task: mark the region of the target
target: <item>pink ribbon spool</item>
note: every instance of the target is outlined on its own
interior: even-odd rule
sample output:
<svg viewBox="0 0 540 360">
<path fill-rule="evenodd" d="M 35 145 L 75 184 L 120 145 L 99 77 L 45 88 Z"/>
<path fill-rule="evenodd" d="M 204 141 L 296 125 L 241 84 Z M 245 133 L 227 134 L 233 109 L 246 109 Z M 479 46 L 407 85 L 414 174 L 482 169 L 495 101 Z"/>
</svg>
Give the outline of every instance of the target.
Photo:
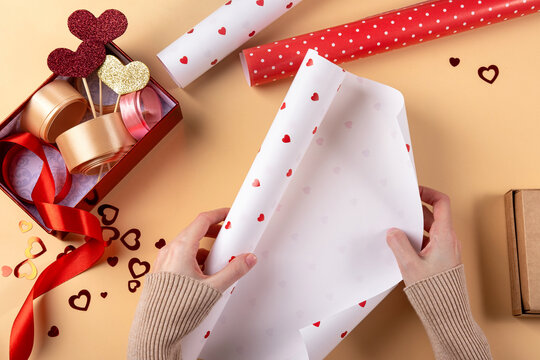
<svg viewBox="0 0 540 360">
<path fill-rule="evenodd" d="M 120 108 L 123 121 L 130 134 L 137 140 L 139 140 L 144 137 L 157 122 L 161 120 L 162 114 L 162 107 L 158 94 L 150 87 L 145 87 L 144 89 L 121 96 L 120 103 Z"/>
</svg>

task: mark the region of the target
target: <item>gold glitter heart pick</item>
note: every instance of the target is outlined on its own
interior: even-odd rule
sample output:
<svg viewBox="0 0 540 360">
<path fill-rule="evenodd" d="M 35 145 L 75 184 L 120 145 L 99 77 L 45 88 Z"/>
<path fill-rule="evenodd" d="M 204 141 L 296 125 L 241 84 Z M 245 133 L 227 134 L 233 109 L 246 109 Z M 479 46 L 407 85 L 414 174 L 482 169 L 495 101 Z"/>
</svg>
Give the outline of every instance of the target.
<svg viewBox="0 0 540 360">
<path fill-rule="evenodd" d="M 101 80 L 104 83 L 119 95 L 121 95 L 137 91 L 143 89 L 147 84 L 150 78 L 150 73 L 148 67 L 143 63 L 139 61 L 134 61 L 124 66 L 119 59 L 112 55 L 107 55 L 105 61 L 98 70 L 98 76 Z"/>
</svg>

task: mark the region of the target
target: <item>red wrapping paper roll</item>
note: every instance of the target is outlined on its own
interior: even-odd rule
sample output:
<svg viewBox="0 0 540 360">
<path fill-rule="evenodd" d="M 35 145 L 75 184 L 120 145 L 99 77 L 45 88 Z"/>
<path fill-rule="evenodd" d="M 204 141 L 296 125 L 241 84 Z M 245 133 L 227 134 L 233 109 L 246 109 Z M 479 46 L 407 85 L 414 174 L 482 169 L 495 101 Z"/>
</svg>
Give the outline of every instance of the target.
<svg viewBox="0 0 540 360">
<path fill-rule="evenodd" d="M 436 0 L 421 3 L 397 10 L 380 14 L 354 22 L 306 34 L 243 50 L 240 56 L 245 75 L 250 86 L 259 85 L 292 76 L 296 73 L 308 49 L 314 49 L 322 56 L 335 63 L 341 63 L 412 45 L 534 13 L 540 10 L 540 0 Z"/>
</svg>

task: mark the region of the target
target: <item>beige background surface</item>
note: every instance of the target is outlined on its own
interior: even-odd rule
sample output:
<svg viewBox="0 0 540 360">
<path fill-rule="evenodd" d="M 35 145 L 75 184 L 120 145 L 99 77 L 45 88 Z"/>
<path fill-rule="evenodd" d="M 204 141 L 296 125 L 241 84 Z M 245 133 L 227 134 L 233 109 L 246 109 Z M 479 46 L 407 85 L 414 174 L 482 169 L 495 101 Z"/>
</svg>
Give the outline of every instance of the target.
<svg viewBox="0 0 540 360">
<path fill-rule="evenodd" d="M 49 74 L 45 58 L 54 47 L 76 47 L 78 40 L 67 31 L 66 18 L 77 8 L 87 8 L 97 14 L 110 7 L 121 9 L 129 18 L 129 29 L 117 42 L 130 56 L 149 65 L 152 75 L 181 102 L 185 119 L 117 187 L 104 201 L 122 209 L 116 225 L 122 232 L 134 227 L 141 229 L 143 245 L 135 255 L 116 243 L 105 254 L 121 258 L 115 269 L 104 263 L 49 294 L 39 302 L 34 358 L 116 359 L 124 357 L 131 317 L 140 293 L 130 294 L 125 287 L 128 279 L 127 260 L 133 256 L 152 261 L 156 253 L 154 242 L 160 238 L 170 239 L 201 210 L 230 205 L 290 84 L 289 80 L 256 89 L 247 86 L 236 54 L 230 56 L 184 90 L 177 89 L 154 55 L 219 6 L 222 0 L 103 1 L 59 0 L 55 1 L 2 1 L 0 68 L 1 88 L 0 117 L 5 117 L 25 99 Z M 344 68 L 352 72 L 390 85 L 402 91 L 405 97 L 420 183 L 442 190 L 451 196 L 456 230 L 462 242 L 473 313 L 490 341 L 494 356 L 499 359 L 531 359 L 540 357 L 540 319 L 515 319 L 511 315 L 503 201 L 503 194 L 510 188 L 534 188 L 540 186 L 539 147 L 540 125 L 540 14 L 346 64 Z M 427 359 L 432 357 L 429 343 L 421 325 L 399 287 L 335 349 L 328 359 Z M 350 0 L 305 0 L 301 4 L 249 42 L 248 46 L 351 21 L 387 10 L 411 4 L 413 0 L 354 1 Z M 2 213 L 0 236 L 1 264 L 15 266 L 25 249 L 27 235 L 41 236 L 50 251 L 35 263 L 40 271 L 66 244 L 48 236 L 35 226 L 29 233 L 19 234 L 17 222 L 27 217 L 2 194 L 0 198 Z M 7 305 L 21 303 L 31 285 L 29 280 L 0 277 L 0 354 L 6 354 L 9 328 L 17 309 Z M 88 312 L 79 312 L 67 307 L 67 297 L 86 287 L 92 292 L 92 301 Z M 477 68 L 493 64 L 499 67 L 500 75 L 492 86 L 477 77 Z M 60 336 L 51 339 L 45 335 L 52 324 L 60 328 Z M 452 56 L 461 58 L 461 64 L 454 68 L 447 61 Z M 109 291 L 106 300 L 99 296 L 99 291 Z M 11 286 L 15 280 L 18 290 L 7 293 Z"/>
</svg>

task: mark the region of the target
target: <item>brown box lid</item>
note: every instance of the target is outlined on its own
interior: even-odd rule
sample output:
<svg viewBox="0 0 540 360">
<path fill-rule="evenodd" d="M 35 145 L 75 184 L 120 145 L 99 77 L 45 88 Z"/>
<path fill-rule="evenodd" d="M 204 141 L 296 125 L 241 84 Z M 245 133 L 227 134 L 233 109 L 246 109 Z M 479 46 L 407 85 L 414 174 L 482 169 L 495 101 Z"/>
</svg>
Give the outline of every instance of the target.
<svg viewBox="0 0 540 360">
<path fill-rule="evenodd" d="M 540 313 L 540 190 L 517 190 L 514 196 L 514 207 L 519 269 L 522 302 L 523 310 L 527 312 Z"/>
</svg>

